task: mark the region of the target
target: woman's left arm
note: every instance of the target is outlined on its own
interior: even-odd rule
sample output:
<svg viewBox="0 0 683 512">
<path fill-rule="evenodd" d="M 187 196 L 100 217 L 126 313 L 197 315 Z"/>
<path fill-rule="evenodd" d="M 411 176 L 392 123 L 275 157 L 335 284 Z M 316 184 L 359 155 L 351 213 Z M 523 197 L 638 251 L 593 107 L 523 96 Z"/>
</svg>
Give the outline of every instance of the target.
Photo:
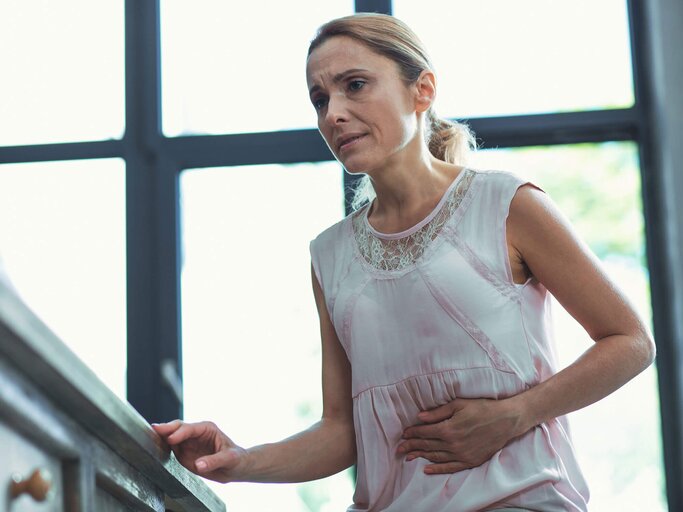
<svg viewBox="0 0 683 512">
<path fill-rule="evenodd" d="M 408 460 L 421 456 L 435 463 L 424 468 L 426 473 L 451 473 L 480 465 L 510 441 L 541 423 L 592 404 L 616 390 L 651 364 L 655 356 L 655 346 L 651 336 L 627 298 L 607 276 L 596 257 L 575 233 L 569 222 L 545 193 L 530 186 L 521 186 L 511 202 L 507 225 L 508 241 L 533 274 L 571 315 L 579 322 L 596 343 L 573 363 L 547 380 L 520 394 L 503 400 L 480 399 L 459 399 L 433 410 L 420 413 L 417 417 L 427 424 L 407 428 L 397 453 L 407 455 Z"/>
</svg>

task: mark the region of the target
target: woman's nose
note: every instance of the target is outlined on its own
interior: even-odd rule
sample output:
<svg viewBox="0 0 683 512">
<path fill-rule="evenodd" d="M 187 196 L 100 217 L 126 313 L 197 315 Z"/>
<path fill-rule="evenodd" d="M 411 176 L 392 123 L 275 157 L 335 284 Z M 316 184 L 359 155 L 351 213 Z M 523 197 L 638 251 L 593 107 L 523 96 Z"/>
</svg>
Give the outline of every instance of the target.
<svg viewBox="0 0 683 512">
<path fill-rule="evenodd" d="M 348 120 L 348 114 L 346 110 L 345 103 L 342 99 L 338 98 L 329 98 L 327 106 L 327 112 L 325 118 L 327 123 L 331 125 L 335 125 L 341 122 Z"/>
</svg>

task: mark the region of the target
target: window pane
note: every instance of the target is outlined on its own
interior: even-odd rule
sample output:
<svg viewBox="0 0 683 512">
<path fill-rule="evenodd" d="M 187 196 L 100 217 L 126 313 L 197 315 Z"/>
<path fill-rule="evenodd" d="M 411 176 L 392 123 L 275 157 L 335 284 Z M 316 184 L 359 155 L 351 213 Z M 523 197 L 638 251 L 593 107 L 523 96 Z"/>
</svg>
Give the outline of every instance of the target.
<svg viewBox="0 0 683 512">
<path fill-rule="evenodd" d="M 23 299 L 63 342 L 73 350 L 120 398 L 125 399 L 126 337 L 126 317 L 125 170 L 123 161 L 117 159 L 0 165 L 0 253 L 10 279 Z"/>
<path fill-rule="evenodd" d="M 599 258 L 606 272 L 625 293 L 651 330 L 652 318 L 648 268 L 646 263 L 640 174 L 636 144 L 630 143 L 605 143 L 562 146 L 479 151 L 473 159 L 472 165 L 477 168 L 511 170 L 539 184 L 548 194 L 569 219 L 579 235 Z M 608 397 L 595 404 L 569 415 L 575 447 L 591 492 L 590 510 L 633 510 L 666 511 L 666 505 L 656 368 L 653 366 Z M 554 327 L 560 367 L 567 366 L 594 343 L 581 326 L 553 297 Z"/>
<path fill-rule="evenodd" d="M 439 90 L 436 108 L 441 116 L 468 118 L 472 117 L 630 107 L 634 103 L 626 0 L 603 0 L 596 2 L 589 0 L 556 1 L 540 0 L 481 0 L 476 2 L 461 0 L 425 0 L 421 2 L 394 0 L 394 13 L 414 30 L 426 46 L 436 68 Z"/>
<path fill-rule="evenodd" d="M 319 324 L 311 283 L 309 243 L 317 234 L 343 217 L 342 172 L 336 163 L 251 166 L 184 171 L 181 176 L 182 212 L 184 259 L 182 273 L 182 307 L 185 416 L 189 421 L 213 420 L 237 443 L 246 447 L 280 440 L 309 427 L 321 418 L 321 362 Z M 212 486 L 234 512 L 282 510 L 297 512 L 345 510 L 352 501 L 353 482 L 348 471 L 329 478 L 304 484 L 268 485 L 244 483 Z"/>
<path fill-rule="evenodd" d="M 64 0 L 57 2 L 49 0 L 8 0 L 0 3 L 0 66 L 4 73 L 0 85 L 0 145 L 4 146 L 85 140 L 101 140 L 121 137 L 124 130 L 124 31 L 122 0 Z"/>
<path fill-rule="evenodd" d="M 287 2 L 245 3 L 236 4 L 219 0 L 204 0 L 193 2 L 161 0 L 163 112 L 163 132 L 168 136 L 187 134 L 213 134 L 247 132 L 262 132 L 315 126 L 315 113 L 308 98 L 305 76 L 306 51 L 317 27 L 330 19 L 353 13 L 353 0 L 334 0 L 328 1 L 302 0 L 293 5 Z"/>
</svg>

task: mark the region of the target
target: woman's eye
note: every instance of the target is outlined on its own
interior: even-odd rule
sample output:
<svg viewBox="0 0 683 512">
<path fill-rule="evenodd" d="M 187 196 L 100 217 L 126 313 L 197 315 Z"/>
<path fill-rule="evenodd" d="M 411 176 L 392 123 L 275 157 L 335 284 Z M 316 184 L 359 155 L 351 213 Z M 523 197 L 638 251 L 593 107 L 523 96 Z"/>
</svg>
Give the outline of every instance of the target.
<svg viewBox="0 0 683 512">
<path fill-rule="evenodd" d="M 361 80 L 351 80 L 353 81 L 349 82 L 349 87 L 353 90 L 358 90 L 362 88 L 365 83 L 365 81 Z M 358 88 L 354 86 L 354 84 L 359 84 Z"/>
<path fill-rule="evenodd" d="M 315 109 L 316 110 L 320 110 L 324 105 L 324 99 L 320 98 L 313 101 L 313 105 Z"/>
</svg>

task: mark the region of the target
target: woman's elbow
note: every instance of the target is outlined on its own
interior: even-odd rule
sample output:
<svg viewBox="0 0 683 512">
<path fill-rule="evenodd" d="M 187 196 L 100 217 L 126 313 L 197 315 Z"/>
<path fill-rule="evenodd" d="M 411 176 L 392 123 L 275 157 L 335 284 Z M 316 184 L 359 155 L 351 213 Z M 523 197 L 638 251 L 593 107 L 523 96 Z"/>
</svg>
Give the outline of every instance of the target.
<svg viewBox="0 0 683 512">
<path fill-rule="evenodd" d="M 655 360 L 657 351 L 656 346 L 656 345 L 653 338 L 649 335 L 646 337 L 647 341 L 648 351 L 648 355 L 647 366 L 651 365 Z"/>
<path fill-rule="evenodd" d="M 641 363 L 641 367 L 640 371 L 644 370 L 648 367 L 655 361 L 657 349 L 653 337 L 647 332 L 641 332 L 634 338 L 637 340 L 635 353 L 636 352 Z"/>
<path fill-rule="evenodd" d="M 343 466 L 340 470 L 345 469 L 355 464 L 357 459 L 355 427 L 352 416 L 344 416 L 336 418 L 322 418 L 323 423 L 330 429 L 330 437 L 329 441 L 335 447 L 339 457 L 339 463 Z"/>
</svg>

